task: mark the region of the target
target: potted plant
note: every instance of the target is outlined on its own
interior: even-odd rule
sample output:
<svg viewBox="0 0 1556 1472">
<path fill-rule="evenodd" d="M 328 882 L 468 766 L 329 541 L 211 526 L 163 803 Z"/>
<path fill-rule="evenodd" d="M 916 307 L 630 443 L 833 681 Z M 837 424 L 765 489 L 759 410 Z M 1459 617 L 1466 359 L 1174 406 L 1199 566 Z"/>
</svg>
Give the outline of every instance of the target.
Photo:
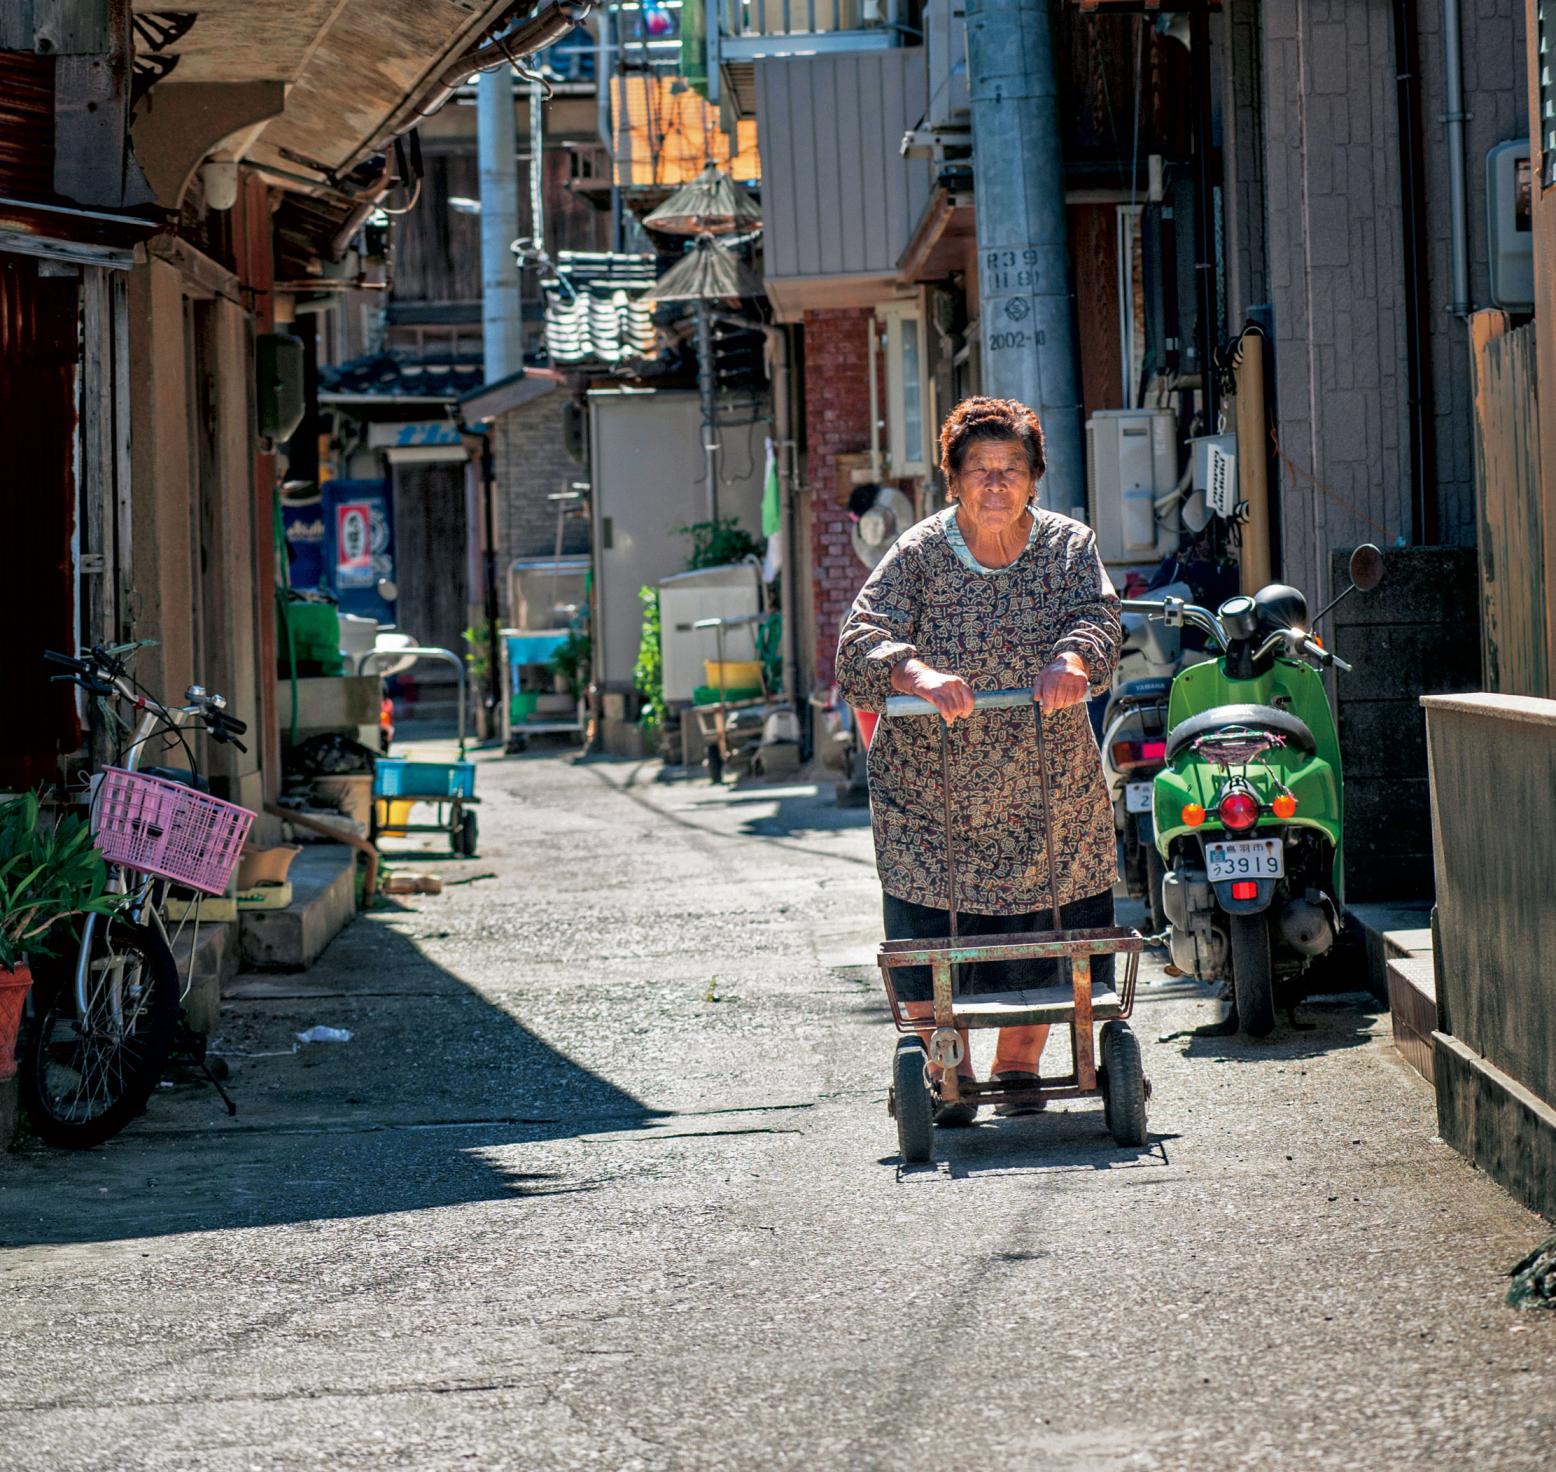
<svg viewBox="0 0 1556 1472">
<path fill-rule="evenodd" d="M 119 896 L 105 895 L 106 867 L 94 844 L 89 824 L 79 817 L 65 815 L 50 823 L 40 823 L 41 805 L 35 792 L 0 802 L 0 1082 L 14 1076 L 17 1035 L 26 995 L 32 984 L 30 957 L 50 954 L 51 931 L 61 921 L 84 913 L 108 914 L 120 904 Z"/>
</svg>

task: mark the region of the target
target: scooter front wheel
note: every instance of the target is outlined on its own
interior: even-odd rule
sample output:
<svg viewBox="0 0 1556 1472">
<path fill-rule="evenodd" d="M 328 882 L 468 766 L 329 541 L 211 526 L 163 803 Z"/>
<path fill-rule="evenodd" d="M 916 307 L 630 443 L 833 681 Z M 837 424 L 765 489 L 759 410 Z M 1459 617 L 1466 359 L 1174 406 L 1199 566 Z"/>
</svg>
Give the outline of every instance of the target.
<svg viewBox="0 0 1556 1472">
<path fill-rule="evenodd" d="M 1267 913 L 1230 915 L 1230 928 L 1233 987 L 1241 1033 L 1253 1037 L 1264 1037 L 1273 1030 L 1275 1023 L 1273 972 Z"/>
</svg>

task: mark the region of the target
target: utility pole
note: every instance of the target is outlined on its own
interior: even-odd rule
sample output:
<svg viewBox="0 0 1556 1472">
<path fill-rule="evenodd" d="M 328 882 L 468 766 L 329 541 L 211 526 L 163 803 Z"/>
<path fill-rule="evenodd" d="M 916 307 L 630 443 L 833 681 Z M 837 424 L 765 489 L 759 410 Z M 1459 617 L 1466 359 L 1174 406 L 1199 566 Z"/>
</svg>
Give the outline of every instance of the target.
<svg viewBox="0 0 1556 1472">
<path fill-rule="evenodd" d="M 523 322 L 519 270 L 511 248 L 519 232 L 519 193 L 516 148 L 517 131 L 511 69 L 506 61 L 495 69 L 478 74 L 477 88 L 478 160 L 481 207 L 481 250 L 483 375 L 489 385 L 523 368 Z M 496 558 L 497 536 L 495 470 L 489 430 L 483 437 L 479 466 L 483 485 L 482 537 L 485 573 L 484 613 L 488 662 L 487 718 L 495 727 L 502 696 Z"/>
<path fill-rule="evenodd" d="M 1018 399 L 1030 406 L 1043 423 L 1049 466 L 1041 494 L 1045 505 L 1065 515 L 1086 504 L 1061 145 L 1062 131 L 1052 45 L 1051 12 L 1054 0 L 966 0 L 966 28 L 972 128 L 984 392 L 992 396 Z"/>
<path fill-rule="evenodd" d="M 477 85 L 478 156 L 481 206 L 481 260 L 484 375 L 488 384 L 522 368 L 523 354 L 520 278 L 511 247 L 519 232 L 519 204 L 514 96 L 511 70 L 506 62 L 493 71 L 479 73 Z"/>
</svg>

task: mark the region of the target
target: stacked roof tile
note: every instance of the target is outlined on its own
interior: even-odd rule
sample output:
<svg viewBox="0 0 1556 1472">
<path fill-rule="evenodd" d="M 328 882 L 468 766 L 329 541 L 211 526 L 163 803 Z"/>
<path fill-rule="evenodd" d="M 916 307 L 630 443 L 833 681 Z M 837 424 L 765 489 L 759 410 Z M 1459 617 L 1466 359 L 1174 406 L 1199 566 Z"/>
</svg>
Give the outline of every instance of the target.
<svg viewBox="0 0 1556 1472">
<path fill-rule="evenodd" d="M 556 256 L 557 276 L 541 281 L 545 297 L 545 336 L 550 359 L 557 364 L 616 364 L 651 356 L 655 343 L 651 304 L 642 299 L 657 279 L 653 254 L 560 251 Z"/>
</svg>

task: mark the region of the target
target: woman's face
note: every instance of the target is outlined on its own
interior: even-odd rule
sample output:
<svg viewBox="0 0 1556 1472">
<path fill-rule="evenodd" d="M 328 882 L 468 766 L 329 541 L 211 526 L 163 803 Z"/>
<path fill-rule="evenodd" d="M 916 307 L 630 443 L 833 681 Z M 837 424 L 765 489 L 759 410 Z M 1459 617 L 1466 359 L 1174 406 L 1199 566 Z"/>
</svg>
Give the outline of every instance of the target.
<svg viewBox="0 0 1556 1472">
<path fill-rule="evenodd" d="M 1034 483 L 1024 447 L 1017 440 L 976 440 L 965 449 L 961 470 L 951 478 L 949 490 L 978 532 L 999 533 L 1012 528 L 1019 522 L 1028 503 L 1033 497 Z"/>
</svg>

